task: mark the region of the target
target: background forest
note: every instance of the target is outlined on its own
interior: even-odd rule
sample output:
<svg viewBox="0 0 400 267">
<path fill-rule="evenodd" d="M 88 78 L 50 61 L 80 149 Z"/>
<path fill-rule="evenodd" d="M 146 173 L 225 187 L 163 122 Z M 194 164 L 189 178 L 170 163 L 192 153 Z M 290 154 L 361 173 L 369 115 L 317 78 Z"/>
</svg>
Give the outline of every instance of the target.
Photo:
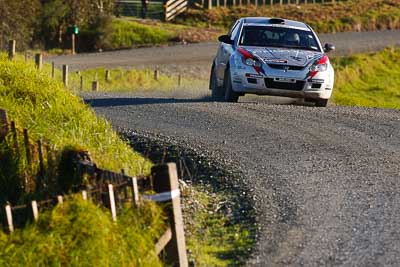
<svg viewBox="0 0 400 267">
<path fill-rule="evenodd" d="M 9 40 L 14 39 L 18 42 L 17 50 L 23 50 L 29 47 L 41 49 L 61 48 L 68 47 L 68 41 L 67 28 L 72 25 L 78 25 L 80 31 L 78 45 L 81 50 L 91 50 L 96 49 L 96 45 L 107 30 L 107 28 L 111 21 L 111 15 L 113 12 L 113 0 L 20 0 L 16 1 L 8 0 L 0 0 L 0 49 L 5 49 Z"/>
</svg>

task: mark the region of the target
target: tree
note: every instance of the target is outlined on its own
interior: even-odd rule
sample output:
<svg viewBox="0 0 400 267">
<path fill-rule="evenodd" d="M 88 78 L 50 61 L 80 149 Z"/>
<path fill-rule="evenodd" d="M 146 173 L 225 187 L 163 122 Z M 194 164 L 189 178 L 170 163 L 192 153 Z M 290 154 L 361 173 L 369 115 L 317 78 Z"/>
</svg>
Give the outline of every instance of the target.
<svg viewBox="0 0 400 267">
<path fill-rule="evenodd" d="M 46 44 L 46 48 L 48 48 L 61 45 L 63 37 L 65 34 L 67 27 L 73 25 L 78 25 L 83 30 L 83 34 L 87 31 L 93 31 L 93 27 L 103 24 L 98 22 L 105 16 L 110 16 L 113 11 L 113 0 L 42 0 L 42 4 L 43 8 L 41 34 L 44 38 L 43 42 Z"/>
<path fill-rule="evenodd" d="M 0 0 L 0 45 L 1 49 L 6 49 L 9 40 L 13 39 L 17 40 L 17 48 L 21 50 L 33 45 L 35 29 L 38 25 L 37 17 L 40 11 L 40 0 L 17 0 L 19 1 Z"/>
<path fill-rule="evenodd" d="M 113 14 L 113 0 L 0 0 L 0 45 L 1 49 L 6 49 L 9 39 L 16 39 L 18 50 L 25 49 L 30 46 L 31 47 L 35 44 L 41 44 L 46 48 L 61 47 L 65 41 L 67 27 L 73 25 L 78 25 L 82 32 L 80 36 L 90 41 L 90 45 L 94 46 L 103 33 L 110 20 L 108 18 Z"/>
</svg>

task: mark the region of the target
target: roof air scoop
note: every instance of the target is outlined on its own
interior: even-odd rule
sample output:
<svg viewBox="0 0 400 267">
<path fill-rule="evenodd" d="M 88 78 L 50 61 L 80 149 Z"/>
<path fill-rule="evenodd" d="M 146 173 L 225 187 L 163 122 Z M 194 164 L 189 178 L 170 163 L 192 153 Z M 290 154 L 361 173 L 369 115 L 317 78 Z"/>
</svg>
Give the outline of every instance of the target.
<svg viewBox="0 0 400 267">
<path fill-rule="evenodd" d="M 271 24 L 285 24 L 285 20 L 284 19 L 276 18 L 272 18 L 267 21 Z"/>
</svg>

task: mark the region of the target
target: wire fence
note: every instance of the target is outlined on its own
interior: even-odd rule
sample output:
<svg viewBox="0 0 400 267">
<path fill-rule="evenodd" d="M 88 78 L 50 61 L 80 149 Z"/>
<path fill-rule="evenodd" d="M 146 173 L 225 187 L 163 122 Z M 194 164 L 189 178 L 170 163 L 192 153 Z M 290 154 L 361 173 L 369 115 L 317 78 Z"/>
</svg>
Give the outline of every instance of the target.
<svg viewBox="0 0 400 267">
<path fill-rule="evenodd" d="M 123 170 L 119 173 L 99 168 L 92 161 L 87 152 L 76 152 L 70 168 L 74 170 L 74 174 L 79 181 L 86 180 L 71 191 L 81 195 L 84 200 L 95 202 L 98 206 L 108 209 L 114 222 L 118 222 L 118 213 L 128 205 L 134 208 L 139 207 L 145 201 L 163 202 L 162 207 L 168 219 L 169 227 L 153 247 L 158 255 L 164 251 L 162 258 L 170 264 L 176 266 L 188 266 L 181 205 L 177 168 L 174 162 L 153 167 L 149 176 L 132 177 L 125 174 Z M 68 195 L 57 194 L 61 191 L 57 182 L 49 178 L 54 169 L 51 165 L 52 160 L 45 160 L 45 156 L 53 155 L 58 151 L 49 149 L 44 153 L 43 147 L 51 147 L 41 139 L 35 142 L 30 138 L 27 129 L 19 131 L 13 121 L 9 122 L 6 110 L 0 108 L 0 144 L 2 148 L 0 155 L 3 159 L 5 154 L 12 154 L 19 160 L 24 161 L 24 169 L 30 169 L 22 182 L 23 194 L 34 192 L 36 193 L 22 203 L 16 204 L 12 201 L 6 201 L 4 207 L 0 209 L 0 219 L 3 230 L 11 234 L 18 228 L 23 228 L 28 223 L 38 221 L 40 214 L 45 211 L 50 210 L 57 205 L 64 205 L 64 201 L 68 201 Z M 12 196 L 10 193 L 1 195 Z M 150 194 L 145 192 L 155 192 Z"/>
</svg>

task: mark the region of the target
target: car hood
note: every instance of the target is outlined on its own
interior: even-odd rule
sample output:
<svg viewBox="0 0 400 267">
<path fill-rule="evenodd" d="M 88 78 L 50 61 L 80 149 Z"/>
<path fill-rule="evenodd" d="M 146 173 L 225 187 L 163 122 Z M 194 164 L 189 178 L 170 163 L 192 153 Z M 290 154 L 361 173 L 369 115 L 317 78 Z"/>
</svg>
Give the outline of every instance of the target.
<svg viewBox="0 0 400 267">
<path fill-rule="evenodd" d="M 264 63 L 269 64 L 281 64 L 293 66 L 306 66 L 313 62 L 319 58 L 324 54 L 319 52 L 304 50 L 270 47 L 249 47 L 245 46 L 244 48 L 251 53 L 261 59 Z"/>
</svg>

